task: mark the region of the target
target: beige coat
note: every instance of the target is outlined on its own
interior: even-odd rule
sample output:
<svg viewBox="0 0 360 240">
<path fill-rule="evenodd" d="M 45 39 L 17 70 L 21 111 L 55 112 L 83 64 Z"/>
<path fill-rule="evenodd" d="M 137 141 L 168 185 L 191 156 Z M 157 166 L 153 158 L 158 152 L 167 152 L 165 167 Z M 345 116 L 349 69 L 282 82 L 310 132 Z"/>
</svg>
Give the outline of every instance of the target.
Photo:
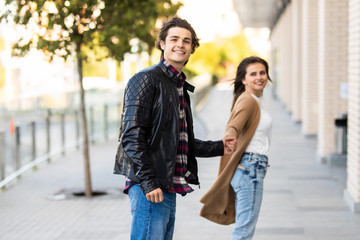
<svg viewBox="0 0 360 240">
<path fill-rule="evenodd" d="M 248 93 L 245 92 L 240 95 L 235 104 L 226 127 L 225 136 L 234 136 L 237 140 L 237 147 L 234 153 L 230 155 L 225 155 L 221 157 L 217 179 L 213 185 L 209 190 L 200 200 L 204 205 L 200 212 L 200 216 L 204 217 L 216 223 L 227 225 L 235 222 L 235 196 L 230 183 L 234 173 L 244 153 L 254 134 L 260 119 L 260 107 L 258 102 Z"/>
</svg>

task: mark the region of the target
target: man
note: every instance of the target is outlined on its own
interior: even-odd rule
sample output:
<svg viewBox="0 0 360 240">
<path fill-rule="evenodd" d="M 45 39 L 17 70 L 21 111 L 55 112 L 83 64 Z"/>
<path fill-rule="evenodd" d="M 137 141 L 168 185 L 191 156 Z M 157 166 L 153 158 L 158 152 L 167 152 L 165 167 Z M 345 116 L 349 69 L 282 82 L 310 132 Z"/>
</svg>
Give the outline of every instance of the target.
<svg viewBox="0 0 360 240">
<path fill-rule="evenodd" d="M 162 52 L 161 60 L 158 64 L 143 70 L 131 77 L 125 90 L 123 120 L 118 153 L 116 159 L 114 173 L 126 175 L 127 179 L 124 192 L 129 194 L 132 216 L 131 239 L 172 239 L 175 221 L 176 193 L 184 195 L 193 191 L 189 184 L 199 184 L 197 172 L 197 163 L 195 157 L 209 157 L 232 153 L 236 143 L 234 138 L 225 138 L 219 141 L 202 141 L 194 138 L 190 99 L 187 91 L 193 91 L 194 87 L 185 81 L 186 77 L 182 70 L 191 55 L 199 45 L 199 41 L 194 30 L 186 20 L 175 17 L 163 24 L 156 45 Z"/>
</svg>

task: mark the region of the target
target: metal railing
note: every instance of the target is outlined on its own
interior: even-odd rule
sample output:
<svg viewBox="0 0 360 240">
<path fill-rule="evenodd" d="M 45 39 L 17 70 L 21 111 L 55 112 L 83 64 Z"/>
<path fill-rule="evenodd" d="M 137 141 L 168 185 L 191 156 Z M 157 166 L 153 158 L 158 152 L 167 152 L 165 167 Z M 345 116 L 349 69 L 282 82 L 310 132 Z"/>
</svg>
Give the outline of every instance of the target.
<svg viewBox="0 0 360 240">
<path fill-rule="evenodd" d="M 0 128 L 0 189 L 4 188 L 11 182 L 15 180 L 29 170 L 34 169 L 40 164 L 44 162 L 50 162 L 52 158 L 58 155 L 65 155 L 68 150 L 79 148 L 82 144 L 82 132 L 80 124 L 80 115 L 78 111 L 58 110 L 53 110 L 49 109 L 39 114 L 33 119 L 22 119 L 19 124 L 14 124 L 13 128 L 6 131 Z M 93 144 L 97 142 L 107 140 L 111 137 L 116 137 L 118 133 L 121 110 L 122 105 L 118 103 L 99 105 L 92 105 L 87 110 L 88 131 L 89 135 L 89 142 Z"/>
</svg>

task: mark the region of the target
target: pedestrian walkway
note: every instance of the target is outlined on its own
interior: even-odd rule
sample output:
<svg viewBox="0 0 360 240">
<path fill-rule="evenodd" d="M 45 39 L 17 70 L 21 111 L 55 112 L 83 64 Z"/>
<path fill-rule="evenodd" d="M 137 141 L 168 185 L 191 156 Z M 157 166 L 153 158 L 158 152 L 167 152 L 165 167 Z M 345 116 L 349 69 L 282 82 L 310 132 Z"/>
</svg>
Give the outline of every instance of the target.
<svg viewBox="0 0 360 240">
<path fill-rule="evenodd" d="M 84 182 L 82 156 L 81 151 L 69 153 L 65 156 L 54 159 L 52 163 L 42 165 L 34 172 L 27 174 L 0 195 L 0 240 L 81 240 L 85 239 L 114 240 L 125 240 L 129 238 L 131 216 L 127 196 L 121 193 L 124 183 L 124 177 L 112 174 L 115 153 L 117 142 L 113 140 L 91 146 L 91 162 L 93 189 L 97 191 L 103 191 L 109 194 L 88 199 L 83 197 L 71 197 L 70 190 L 82 191 Z M 356 240 L 360 234 L 360 215 L 351 213 L 343 200 L 343 191 L 345 187 L 345 169 L 332 167 L 316 162 L 316 139 L 303 137 L 300 132 L 300 125 L 293 122 L 290 116 L 278 101 L 271 98 L 270 92 L 266 92 L 264 98 L 265 106 L 273 117 L 273 134 L 270 158 L 270 166 L 265 181 L 264 199 L 254 240 Z M 233 225 L 227 226 L 218 225 L 200 217 L 199 213 L 201 206 L 199 199 L 210 187 L 216 177 L 219 158 L 199 158 L 199 175 L 202 189 L 196 187 L 194 192 L 184 197 L 177 197 L 177 216 L 174 240 L 195 240 L 230 239 Z M 217 85 L 211 92 L 202 107 L 195 115 L 195 131 L 198 138 L 216 140 L 222 138 L 225 125 L 229 115 L 232 96 L 231 87 L 224 85 Z"/>
</svg>

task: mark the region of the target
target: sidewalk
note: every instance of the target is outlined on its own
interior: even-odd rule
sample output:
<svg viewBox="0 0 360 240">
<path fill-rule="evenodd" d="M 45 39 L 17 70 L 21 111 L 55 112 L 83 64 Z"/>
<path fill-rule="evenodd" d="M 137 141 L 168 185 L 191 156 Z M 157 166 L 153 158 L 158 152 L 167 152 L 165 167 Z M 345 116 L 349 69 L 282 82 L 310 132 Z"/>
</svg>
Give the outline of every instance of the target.
<svg viewBox="0 0 360 240">
<path fill-rule="evenodd" d="M 131 219 L 128 197 L 120 192 L 124 184 L 124 177 L 112 174 L 117 141 L 113 140 L 91 146 L 91 162 L 93 189 L 99 191 L 106 191 L 110 194 L 89 199 L 83 197 L 62 199 L 61 190 L 83 189 L 83 164 L 81 151 L 68 153 L 65 157 L 60 157 L 51 163 L 40 166 L 38 170 L 25 175 L 16 183 L 0 195 L 0 240 L 66 240 L 99 239 L 124 240 L 129 239 L 130 223 Z M 303 137 L 300 132 L 300 125 L 294 123 L 278 101 L 272 99 L 267 91 L 264 98 L 264 104 L 273 118 L 273 135 L 269 169 L 265 181 L 264 199 L 254 240 L 354 240 L 360 236 L 360 215 L 351 213 L 343 200 L 343 191 L 345 187 L 345 168 L 333 168 L 316 162 L 316 140 Z M 219 158 L 199 158 L 199 175 L 202 189 L 196 187 L 194 192 L 184 197 L 177 196 L 177 216 L 174 240 L 195 240 L 230 239 L 234 225 L 224 226 L 215 224 L 198 216 L 201 206 L 199 199 L 210 187 L 216 177 Z M 195 128 L 197 137 L 201 139 L 221 139 L 229 115 L 232 96 L 231 89 L 222 85 L 213 89 L 204 105 L 196 115 Z"/>
</svg>

